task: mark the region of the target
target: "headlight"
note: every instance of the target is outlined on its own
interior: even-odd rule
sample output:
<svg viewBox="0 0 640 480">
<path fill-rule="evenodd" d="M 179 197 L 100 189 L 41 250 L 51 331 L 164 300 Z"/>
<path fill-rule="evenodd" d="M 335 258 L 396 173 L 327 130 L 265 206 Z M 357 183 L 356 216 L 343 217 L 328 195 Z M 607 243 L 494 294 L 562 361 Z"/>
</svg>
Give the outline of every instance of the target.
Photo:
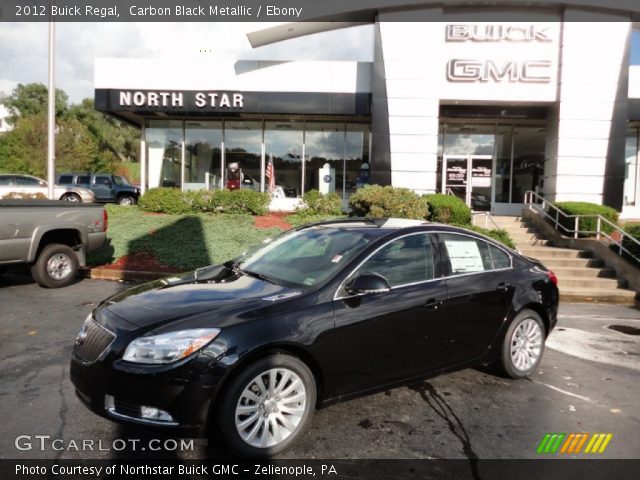
<svg viewBox="0 0 640 480">
<path fill-rule="evenodd" d="M 126 349 L 123 359 L 126 361 L 147 364 L 163 364 L 170 363 L 185 358 L 203 347 L 217 337 L 220 332 L 219 329 L 194 329 L 190 330 L 177 331 L 165 334 L 141 337 L 131 342 Z"/>
</svg>

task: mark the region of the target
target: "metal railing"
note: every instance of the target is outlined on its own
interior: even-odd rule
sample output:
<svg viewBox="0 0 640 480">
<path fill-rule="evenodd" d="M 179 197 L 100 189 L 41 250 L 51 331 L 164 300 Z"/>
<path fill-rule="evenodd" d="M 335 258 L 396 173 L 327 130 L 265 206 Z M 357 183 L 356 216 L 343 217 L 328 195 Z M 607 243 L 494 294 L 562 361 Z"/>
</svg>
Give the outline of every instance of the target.
<svg viewBox="0 0 640 480">
<path fill-rule="evenodd" d="M 500 230 L 503 228 L 497 223 L 489 212 L 481 211 L 483 212 L 472 212 L 472 224 L 478 226 L 476 222 L 476 216 L 484 216 L 484 228 L 489 229 L 491 228 Z M 489 226 L 490 222 L 494 226 L 492 227 Z"/>
<path fill-rule="evenodd" d="M 620 227 L 604 217 L 598 214 L 569 215 L 565 213 L 553 204 L 538 194 L 532 191 L 526 191 L 524 202 L 529 209 L 537 212 L 545 218 L 549 219 L 554 225 L 556 230 L 562 234 L 577 238 L 581 235 L 595 236 L 597 240 L 603 240 L 607 242 L 611 245 L 615 245 L 615 249 L 619 255 L 625 253 L 639 264 L 640 259 L 627 248 L 623 246 L 623 241 L 627 240 L 640 247 L 640 242 Z M 596 230 L 580 230 L 580 219 L 587 218 L 596 219 Z M 613 237 L 603 229 L 604 224 L 613 231 L 620 233 L 619 238 Z M 568 223 L 573 222 L 573 229 L 566 227 L 560 219 L 569 219 Z"/>
</svg>

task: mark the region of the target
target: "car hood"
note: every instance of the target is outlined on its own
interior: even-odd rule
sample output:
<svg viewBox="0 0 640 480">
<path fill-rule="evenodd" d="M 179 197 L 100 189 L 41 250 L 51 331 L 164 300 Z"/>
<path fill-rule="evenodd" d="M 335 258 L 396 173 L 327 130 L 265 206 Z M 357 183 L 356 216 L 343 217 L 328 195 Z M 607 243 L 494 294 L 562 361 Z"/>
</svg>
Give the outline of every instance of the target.
<svg viewBox="0 0 640 480">
<path fill-rule="evenodd" d="M 216 322 L 214 326 L 220 326 L 240 313 L 249 310 L 254 310 L 263 306 L 272 305 L 275 301 L 299 295 L 300 291 L 271 283 L 242 273 L 236 272 L 222 266 L 214 266 L 148 283 L 132 288 L 109 298 L 101 306 L 119 317 L 139 327 L 158 327 L 170 322 L 205 313 L 214 313 Z"/>
</svg>

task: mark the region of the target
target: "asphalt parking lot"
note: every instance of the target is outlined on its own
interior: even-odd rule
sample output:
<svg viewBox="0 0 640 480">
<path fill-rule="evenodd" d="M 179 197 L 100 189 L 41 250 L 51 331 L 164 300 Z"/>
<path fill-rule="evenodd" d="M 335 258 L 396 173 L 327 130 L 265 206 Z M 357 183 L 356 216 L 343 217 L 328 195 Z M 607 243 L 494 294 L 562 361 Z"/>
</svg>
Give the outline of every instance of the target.
<svg viewBox="0 0 640 480">
<path fill-rule="evenodd" d="M 333 406 L 317 412 L 308 434 L 280 458 L 329 459 L 370 458 L 457 458 L 469 460 L 495 458 L 537 458 L 536 448 L 547 432 L 608 432 L 614 435 L 602 458 L 640 458 L 640 403 L 637 398 L 640 375 L 640 337 L 610 330 L 609 324 L 640 328 L 640 311 L 627 307 L 606 305 L 562 304 L 558 328 L 549 339 L 546 352 L 537 372 L 529 380 L 511 381 L 480 370 L 469 369 Z M 75 396 L 68 374 L 68 359 L 75 336 L 84 318 L 100 300 L 127 286 L 116 282 L 84 280 L 61 290 L 42 289 L 25 276 L 5 275 L 0 280 L 0 458 L 143 458 L 152 457 L 196 459 L 217 457 L 224 454 L 202 441 L 195 441 L 193 450 L 175 451 L 125 448 L 121 451 L 100 449 L 79 451 L 68 447 L 71 441 L 80 443 L 87 438 L 107 447 L 113 445 L 114 439 L 163 438 L 145 431 L 113 424 L 90 413 Z M 33 440 L 31 449 L 18 450 L 14 440 L 21 435 L 44 435 L 65 440 L 56 444 L 61 450 L 53 449 L 50 443 L 43 449 Z"/>
</svg>

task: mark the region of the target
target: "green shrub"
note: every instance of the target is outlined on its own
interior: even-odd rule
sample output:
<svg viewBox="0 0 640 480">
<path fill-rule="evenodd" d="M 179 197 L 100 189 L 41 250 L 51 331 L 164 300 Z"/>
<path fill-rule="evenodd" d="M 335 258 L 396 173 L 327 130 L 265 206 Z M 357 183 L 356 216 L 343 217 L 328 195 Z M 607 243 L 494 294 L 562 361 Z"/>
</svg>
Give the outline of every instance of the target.
<svg viewBox="0 0 640 480">
<path fill-rule="evenodd" d="M 158 188 L 149 190 L 140 199 L 139 204 L 141 209 L 148 212 L 175 214 L 196 213 L 204 212 L 213 213 L 243 214 L 262 215 L 268 211 L 269 198 L 268 194 L 246 189 L 231 191 L 227 190 L 205 191 L 207 190 L 182 192 L 174 188 Z"/>
<path fill-rule="evenodd" d="M 427 214 L 427 205 L 426 200 L 409 189 L 388 186 L 368 185 L 359 189 L 349 198 L 349 204 L 352 216 L 365 217 L 392 217 L 416 219 L 425 219 Z"/>
<path fill-rule="evenodd" d="M 640 260 L 640 246 L 631 240 L 624 238 L 621 245 L 625 248 L 633 255 Z M 624 230 L 637 240 L 640 241 L 640 223 L 628 223 L 623 226 Z M 629 255 L 625 253 L 623 257 L 631 259 Z"/>
<path fill-rule="evenodd" d="M 454 195 L 438 194 L 429 194 L 422 197 L 426 199 L 428 206 L 428 213 L 427 220 L 434 222 L 444 223 L 469 224 L 471 221 L 471 210 L 463 201 Z"/>
<path fill-rule="evenodd" d="M 452 224 L 455 226 L 476 232 L 491 238 L 499 242 L 512 249 L 515 249 L 515 244 L 513 240 L 510 236 L 507 230 L 501 229 L 488 229 L 481 227 L 469 224 Z"/>
<path fill-rule="evenodd" d="M 218 190 L 212 193 L 212 202 L 215 206 L 214 211 L 218 211 L 231 214 L 237 214 L 248 213 L 254 215 L 263 215 L 267 213 L 270 200 L 268 193 L 245 189 L 231 191 L 227 190 Z"/>
<path fill-rule="evenodd" d="M 156 213 L 179 214 L 189 213 L 192 211 L 190 206 L 186 202 L 183 194 L 179 189 L 173 188 L 154 188 L 146 191 L 144 195 L 140 197 L 138 204 L 143 211 Z"/>
<path fill-rule="evenodd" d="M 312 190 L 304 193 L 302 200 L 302 204 L 296 209 L 296 213 L 303 216 L 308 215 L 308 216 L 325 215 L 338 216 L 342 215 L 342 201 L 339 195 L 334 192 L 327 194 L 323 194 L 316 190 Z"/>
<path fill-rule="evenodd" d="M 617 223 L 619 213 L 614 208 L 587 202 L 556 202 L 554 205 L 567 215 L 586 215 L 599 214 L 613 223 Z M 586 231 L 595 232 L 597 228 L 597 218 L 581 218 L 579 222 L 579 230 Z M 575 226 L 575 218 L 566 218 L 560 215 L 559 218 L 561 224 L 570 231 L 574 230 Z M 611 233 L 613 228 L 602 221 L 602 230 L 607 233 Z M 596 234 L 581 234 L 580 237 L 588 237 Z M 561 233 L 568 235 L 568 232 L 562 230 Z"/>
</svg>

